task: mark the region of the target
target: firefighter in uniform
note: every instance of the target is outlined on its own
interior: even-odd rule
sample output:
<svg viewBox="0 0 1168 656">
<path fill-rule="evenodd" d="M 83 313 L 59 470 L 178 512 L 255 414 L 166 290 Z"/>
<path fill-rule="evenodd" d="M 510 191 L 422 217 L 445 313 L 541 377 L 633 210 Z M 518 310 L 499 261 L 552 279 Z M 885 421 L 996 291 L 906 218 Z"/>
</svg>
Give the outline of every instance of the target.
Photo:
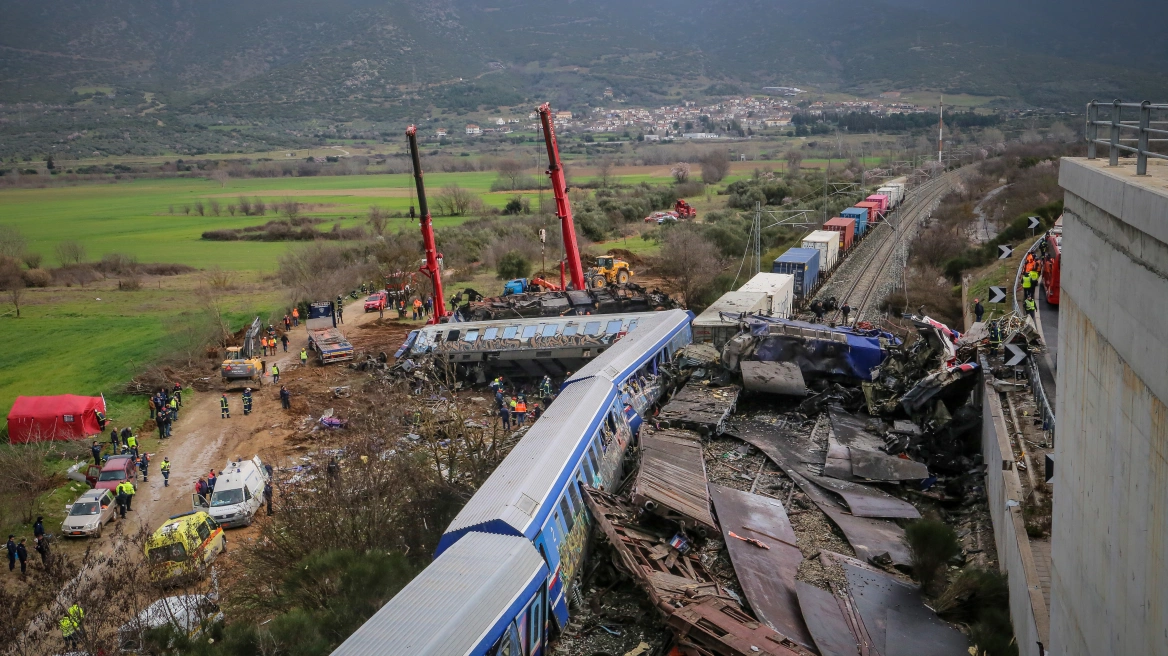
<svg viewBox="0 0 1168 656">
<path fill-rule="evenodd" d="M 164 487 L 168 487 L 169 483 L 169 478 L 170 468 L 171 464 L 168 457 L 164 457 L 162 462 L 160 464 L 160 470 L 164 479 Z"/>
<path fill-rule="evenodd" d="M 245 416 L 249 415 L 252 409 L 252 396 L 250 388 L 245 388 L 242 397 L 243 411 Z"/>
<path fill-rule="evenodd" d="M 221 418 L 230 418 L 229 405 L 228 400 L 225 393 L 221 397 L 220 406 L 221 404 Z"/>
</svg>

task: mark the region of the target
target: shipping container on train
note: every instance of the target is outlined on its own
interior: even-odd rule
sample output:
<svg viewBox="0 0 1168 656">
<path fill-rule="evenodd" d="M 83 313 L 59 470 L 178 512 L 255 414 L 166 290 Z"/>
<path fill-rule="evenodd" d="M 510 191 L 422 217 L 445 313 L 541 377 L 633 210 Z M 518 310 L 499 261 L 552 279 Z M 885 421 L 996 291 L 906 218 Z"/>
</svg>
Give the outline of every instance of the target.
<svg viewBox="0 0 1168 656">
<path fill-rule="evenodd" d="M 891 207 L 890 197 L 886 194 L 880 193 L 867 196 L 866 201 L 871 202 L 877 202 L 880 206 L 879 211 L 882 216 L 887 214 Z"/>
<path fill-rule="evenodd" d="M 902 183 L 889 182 L 877 189 L 876 193 L 888 195 L 890 200 L 889 209 L 895 209 L 904 200 L 905 194 L 905 185 Z"/>
<path fill-rule="evenodd" d="M 868 222 L 869 220 L 869 229 L 873 228 L 875 224 L 882 220 L 883 216 L 880 212 L 880 204 L 870 201 L 863 201 L 856 204 L 854 207 L 867 209 L 869 213 Z"/>
<path fill-rule="evenodd" d="M 739 323 L 742 317 L 754 314 L 763 314 L 767 309 L 769 297 L 766 293 L 754 291 L 737 291 L 726 293 L 717 299 L 704 311 L 694 319 L 693 326 L 694 333 L 693 338 L 695 344 L 709 344 L 720 350 L 739 330 Z"/>
<path fill-rule="evenodd" d="M 765 315 L 783 318 L 789 318 L 794 305 L 794 277 L 788 274 L 781 274 L 760 272 L 745 283 L 737 290 L 741 292 L 763 292 L 771 296 Z"/>
<path fill-rule="evenodd" d="M 840 250 L 838 234 L 830 230 L 817 230 L 812 232 L 804 238 L 801 244 L 802 248 L 813 248 L 819 250 L 821 254 L 821 271 L 825 274 L 832 272 L 838 263 Z"/>
<path fill-rule="evenodd" d="M 820 252 L 813 248 L 791 248 L 773 261 L 772 272 L 792 275 L 794 279 L 794 292 L 796 297 L 802 299 L 807 297 L 815 287 L 819 277 L 820 269 Z"/>
<path fill-rule="evenodd" d="M 845 252 L 852 247 L 854 239 L 856 223 L 854 219 L 842 217 L 834 217 L 824 224 L 824 229 L 838 232 L 840 237 L 840 251 Z"/>
<path fill-rule="evenodd" d="M 855 222 L 855 238 L 861 237 L 866 233 L 868 225 L 869 210 L 866 208 L 851 207 L 840 212 L 840 217 L 853 219 Z"/>
</svg>

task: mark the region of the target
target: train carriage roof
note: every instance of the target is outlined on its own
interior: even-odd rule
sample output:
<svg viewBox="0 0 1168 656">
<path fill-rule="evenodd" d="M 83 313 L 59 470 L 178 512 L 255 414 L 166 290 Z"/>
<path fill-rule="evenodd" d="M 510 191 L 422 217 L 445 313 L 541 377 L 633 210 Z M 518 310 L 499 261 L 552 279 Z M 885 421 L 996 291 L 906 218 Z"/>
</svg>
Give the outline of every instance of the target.
<svg viewBox="0 0 1168 656">
<path fill-rule="evenodd" d="M 601 379 L 591 379 L 566 388 L 508 455 L 455 518 L 439 543 L 438 552 L 442 552 L 466 533 L 476 529 L 487 532 L 520 535 L 533 539 L 550 511 L 552 490 L 557 490 L 572 472 L 588 441 L 603 420 L 616 395 L 615 389 L 611 382 Z"/>
<path fill-rule="evenodd" d="M 620 381 L 639 368 L 650 359 L 651 355 L 668 342 L 681 329 L 691 322 L 694 315 L 687 310 L 669 310 L 656 313 L 649 317 L 640 319 L 636 328 L 583 367 L 565 382 L 566 386 L 594 377 L 600 377 L 614 382 Z"/>
<path fill-rule="evenodd" d="M 546 580 L 547 568 L 542 558 L 529 541 L 521 537 L 477 533 L 467 536 L 440 556 L 387 603 L 334 651 L 332 656 L 462 656 L 484 653 L 505 631 L 510 620 Z"/>
</svg>

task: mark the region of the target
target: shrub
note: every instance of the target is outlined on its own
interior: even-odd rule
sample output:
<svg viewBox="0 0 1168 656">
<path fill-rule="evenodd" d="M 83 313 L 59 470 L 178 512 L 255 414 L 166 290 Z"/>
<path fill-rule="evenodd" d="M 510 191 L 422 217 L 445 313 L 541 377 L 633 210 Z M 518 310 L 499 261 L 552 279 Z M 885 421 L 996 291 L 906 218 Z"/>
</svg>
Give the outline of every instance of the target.
<svg viewBox="0 0 1168 656">
<path fill-rule="evenodd" d="M 26 285 L 30 287 L 39 287 L 41 288 L 49 286 L 52 282 L 53 278 L 51 273 L 41 268 L 32 268 L 22 273 L 22 277 Z"/>
<path fill-rule="evenodd" d="M 122 291 L 138 291 L 141 287 L 141 279 L 137 276 L 127 276 L 129 277 L 120 278 L 118 282 L 118 289 Z"/>
<path fill-rule="evenodd" d="M 497 272 L 499 279 L 508 280 L 518 278 L 525 278 L 530 274 L 532 266 L 530 261 L 522 254 L 517 251 L 510 251 L 500 258 L 496 267 Z"/>
<path fill-rule="evenodd" d="M 914 575 L 920 583 L 922 591 L 928 591 L 936 580 L 939 572 L 945 565 L 949 559 L 960 553 L 960 544 L 953 528 L 938 519 L 922 519 L 910 523 L 905 530 L 905 540 L 912 552 L 912 563 Z"/>
<path fill-rule="evenodd" d="M 22 255 L 22 259 L 26 266 L 31 270 L 40 268 L 43 258 L 42 254 L 35 252 L 26 252 Z"/>
</svg>

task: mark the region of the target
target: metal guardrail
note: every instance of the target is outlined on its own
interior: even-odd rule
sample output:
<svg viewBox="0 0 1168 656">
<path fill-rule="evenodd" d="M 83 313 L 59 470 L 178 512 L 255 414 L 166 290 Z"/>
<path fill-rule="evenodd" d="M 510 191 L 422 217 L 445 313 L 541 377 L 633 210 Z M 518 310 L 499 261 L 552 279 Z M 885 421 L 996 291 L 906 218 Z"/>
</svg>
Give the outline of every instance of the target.
<svg viewBox="0 0 1168 656">
<path fill-rule="evenodd" d="M 1149 101 L 1138 103 L 1125 103 L 1118 100 L 1108 103 L 1103 103 L 1093 100 L 1087 104 L 1086 137 L 1088 148 L 1088 159 L 1096 159 L 1096 147 L 1101 144 L 1109 147 L 1109 166 L 1117 166 L 1120 151 L 1136 154 L 1136 173 L 1141 176 L 1147 174 L 1147 159 L 1151 157 L 1168 161 L 1168 155 L 1150 150 L 1149 143 L 1168 142 L 1168 138 L 1152 138 L 1154 135 L 1168 137 L 1168 129 L 1152 128 L 1152 124 L 1168 126 L 1168 120 L 1152 121 L 1152 112 L 1160 112 L 1161 117 L 1168 117 L 1168 104 L 1153 104 Z M 1139 109 L 1138 120 L 1122 120 L 1123 109 Z M 1111 112 L 1108 120 L 1099 120 L 1099 111 L 1101 107 L 1110 108 Z M 1109 127 L 1109 139 L 1099 139 L 1099 127 Z M 1121 137 L 1124 130 L 1137 132 L 1135 137 Z M 1136 142 L 1136 146 L 1124 145 L 1123 141 Z"/>
<path fill-rule="evenodd" d="M 1029 378 L 1036 403 L 1043 414 L 1043 430 L 1054 431 L 1056 419 L 1053 409 L 1053 405 L 1046 394 L 1039 370 L 1035 354 L 1031 354 L 1026 363 Z M 1018 267 L 1012 290 L 1013 303 L 1015 316 L 1026 317 L 1025 313 L 1020 310 L 1018 300 L 1018 291 L 1020 287 L 1025 264 L 1025 255 L 1023 255 Z M 1041 240 L 1037 240 L 1026 252 L 1033 253 L 1038 250 Z M 1038 292 L 1035 288 L 1035 301 L 1037 304 Z M 1034 326 L 1037 330 L 1037 319 Z"/>
</svg>

